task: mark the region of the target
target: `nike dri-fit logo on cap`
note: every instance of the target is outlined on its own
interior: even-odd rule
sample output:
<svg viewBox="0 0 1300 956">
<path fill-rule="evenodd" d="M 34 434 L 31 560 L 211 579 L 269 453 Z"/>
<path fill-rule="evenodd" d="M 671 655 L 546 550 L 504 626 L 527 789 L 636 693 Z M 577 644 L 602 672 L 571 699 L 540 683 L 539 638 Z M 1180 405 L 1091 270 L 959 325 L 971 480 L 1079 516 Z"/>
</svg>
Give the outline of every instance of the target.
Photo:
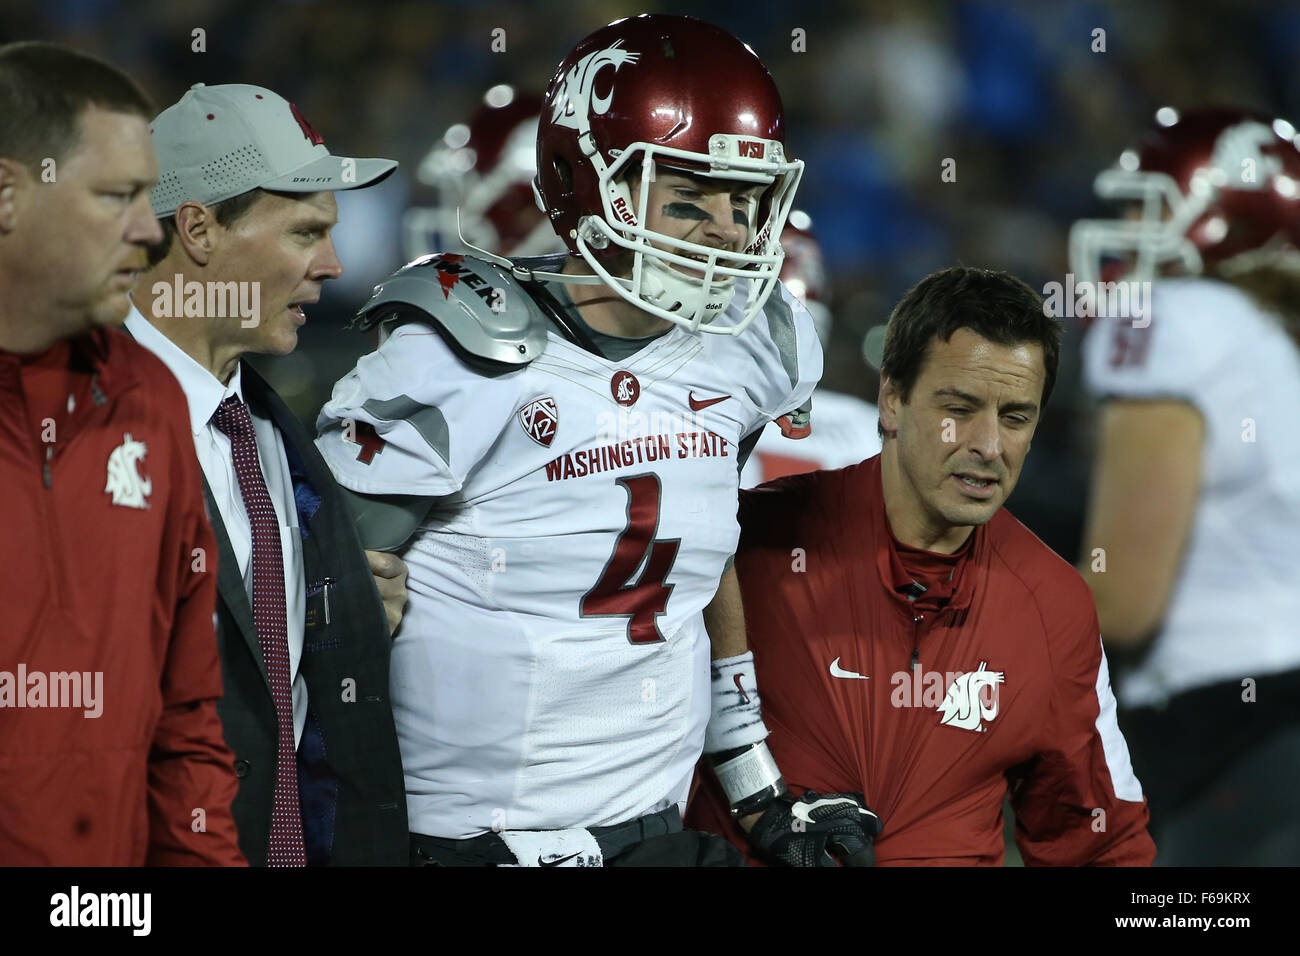
<svg viewBox="0 0 1300 956">
<path fill-rule="evenodd" d="M 857 679 L 862 679 L 864 680 L 871 679 L 867 676 L 858 674 L 854 672 L 843 669 L 839 665 L 840 658 L 837 657 L 830 665 L 830 671 L 831 675 L 838 678 Z"/>
<path fill-rule="evenodd" d="M 692 411 L 698 411 L 715 404 L 728 400 L 731 396 L 730 394 L 705 400 L 695 400 L 692 390 L 688 395 L 688 399 L 689 405 Z"/>
</svg>

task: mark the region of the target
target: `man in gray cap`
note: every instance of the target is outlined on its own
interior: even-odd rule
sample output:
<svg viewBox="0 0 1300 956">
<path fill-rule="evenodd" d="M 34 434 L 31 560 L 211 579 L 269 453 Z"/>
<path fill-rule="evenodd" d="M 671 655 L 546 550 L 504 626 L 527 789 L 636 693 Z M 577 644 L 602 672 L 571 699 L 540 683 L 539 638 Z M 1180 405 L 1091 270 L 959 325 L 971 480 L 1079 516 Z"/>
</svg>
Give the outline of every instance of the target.
<svg viewBox="0 0 1300 956">
<path fill-rule="evenodd" d="M 149 197 L 164 233 L 137 288 L 126 329 L 170 367 L 186 395 L 195 447 L 204 475 L 204 493 L 219 547 L 218 635 L 225 691 L 218 707 L 241 787 L 232 807 L 242 850 L 252 865 L 405 865 L 408 855 L 403 776 L 388 695 L 389 640 L 405 602 L 405 566 L 392 555 L 363 551 L 337 485 L 299 421 L 243 357 L 249 353 L 289 354 L 324 281 L 343 274 L 329 235 L 338 218 L 334 190 L 368 187 L 393 172 L 394 160 L 333 157 L 298 108 L 269 90 L 251 85 L 196 85 L 151 123 L 160 179 Z"/>
</svg>

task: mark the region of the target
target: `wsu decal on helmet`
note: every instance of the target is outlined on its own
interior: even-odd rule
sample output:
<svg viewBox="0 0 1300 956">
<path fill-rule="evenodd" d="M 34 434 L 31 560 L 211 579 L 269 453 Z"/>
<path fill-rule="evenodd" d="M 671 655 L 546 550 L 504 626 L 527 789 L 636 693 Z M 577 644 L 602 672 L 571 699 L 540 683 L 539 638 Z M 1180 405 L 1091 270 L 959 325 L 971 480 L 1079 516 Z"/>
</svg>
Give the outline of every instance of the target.
<svg viewBox="0 0 1300 956">
<path fill-rule="evenodd" d="M 604 97 L 593 96 L 596 76 L 604 66 L 613 66 L 615 70 L 626 64 L 635 64 L 639 58 L 639 54 L 620 49 L 622 41 L 618 40 L 608 48 L 586 55 L 574 66 L 563 79 L 552 110 L 552 121 L 580 132 L 588 128 L 590 115 L 604 113 L 609 109 L 613 94 L 613 86 Z"/>
<path fill-rule="evenodd" d="M 124 433 L 123 443 L 111 452 L 107 464 L 107 479 L 104 491 L 111 494 L 111 504 L 142 509 L 149 507 L 147 499 L 152 491 L 152 480 L 141 475 L 137 467 L 147 454 L 147 446 L 142 442 L 134 440 L 130 433 Z"/>
<path fill-rule="evenodd" d="M 1263 154 L 1262 147 L 1275 143 L 1278 137 L 1270 127 L 1260 122 L 1248 121 L 1225 128 L 1216 141 L 1212 157 L 1213 166 L 1227 175 L 1227 181 L 1213 183 L 1223 188 L 1258 190 L 1268 186 L 1270 178 L 1284 172 L 1280 157 Z"/>
</svg>

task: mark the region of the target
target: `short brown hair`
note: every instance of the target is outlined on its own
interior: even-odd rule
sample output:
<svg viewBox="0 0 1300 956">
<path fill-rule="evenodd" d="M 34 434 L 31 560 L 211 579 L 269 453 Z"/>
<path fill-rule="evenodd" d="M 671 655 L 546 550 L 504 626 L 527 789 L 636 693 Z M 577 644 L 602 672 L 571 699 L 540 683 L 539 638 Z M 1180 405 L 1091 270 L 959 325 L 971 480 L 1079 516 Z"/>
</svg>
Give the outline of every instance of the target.
<svg viewBox="0 0 1300 956">
<path fill-rule="evenodd" d="M 1008 346 L 1029 343 L 1041 345 L 1046 372 L 1040 406 L 1046 406 L 1055 382 L 1059 360 L 1062 324 L 1046 314 L 1041 296 L 1021 280 L 1008 273 L 957 265 L 931 274 L 907 292 L 891 314 L 886 332 L 881 370 L 892 381 L 904 402 L 908 401 L 933 339 L 947 342 L 958 329 L 966 328 L 995 343 Z"/>
<path fill-rule="evenodd" d="M 210 205 L 206 208 L 213 212 L 216 222 L 223 227 L 228 227 L 242 217 L 267 191 L 260 188 L 256 188 Z M 176 235 L 176 219 L 174 213 L 160 220 L 163 236 L 159 243 L 148 247 L 147 252 L 148 267 L 152 268 L 162 261 L 170 251 Z"/>
<path fill-rule="evenodd" d="M 40 42 L 18 42 L 0 46 L 0 156 L 19 161 L 34 169 L 46 158 L 60 159 L 80 141 L 82 112 L 91 107 L 138 115 L 149 121 L 154 113 L 153 103 L 128 75 L 101 59 L 55 44 Z"/>
</svg>

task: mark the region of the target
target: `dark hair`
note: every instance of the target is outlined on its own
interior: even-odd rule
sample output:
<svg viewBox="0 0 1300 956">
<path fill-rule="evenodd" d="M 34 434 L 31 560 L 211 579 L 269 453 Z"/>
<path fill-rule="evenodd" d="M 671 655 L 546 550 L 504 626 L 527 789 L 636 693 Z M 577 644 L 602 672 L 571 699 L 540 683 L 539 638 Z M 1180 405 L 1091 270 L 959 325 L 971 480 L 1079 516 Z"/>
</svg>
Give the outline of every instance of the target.
<svg viewBox="0 0 1300 956">
<path fill-rule="evenodd" d="M 213 212 L 217 223 L 224 227 L 228 227 L 242 217 L 266 191 L 260 188 L 255 188 L 207 207 Z M 147 249 L 148 268 L 152 268 L 162 261 L 170 251 L 176 235 L 176 220 L 174 213 L 160 220 L 163 236 L 161 241 Z"/>
<path fill-rule="evenodd" d="M 994 343 L 1009 346 L 1028 342 L 1042 346 L 1045 374 L 1041 405 L 1045 406 L 1053 389 L 1059 361 L 1062 324 L 1045 313 L 1042 297 L 1028 285 L 1009 273 L 956 265 L 931 274 L 907 292 L 891 314 L 886 331 L 881 372 L 893 382 L 904 402 L 908 401 L 933 339 L 948 342 L 957 330 L 965 327 Z"/>
<path fill-rule="evenodd" d="M 138 115 L 149 121 L 155 112 L 150 99 L 129 76 L 101 59 L 59 45 L 41 42 L 18 42 L 0 46 L 0 156 L 19 161 L 34 169 L 46 158 L 60 159 L 80 141 L 82 112 L 91 107 Z"/>
</svg>

